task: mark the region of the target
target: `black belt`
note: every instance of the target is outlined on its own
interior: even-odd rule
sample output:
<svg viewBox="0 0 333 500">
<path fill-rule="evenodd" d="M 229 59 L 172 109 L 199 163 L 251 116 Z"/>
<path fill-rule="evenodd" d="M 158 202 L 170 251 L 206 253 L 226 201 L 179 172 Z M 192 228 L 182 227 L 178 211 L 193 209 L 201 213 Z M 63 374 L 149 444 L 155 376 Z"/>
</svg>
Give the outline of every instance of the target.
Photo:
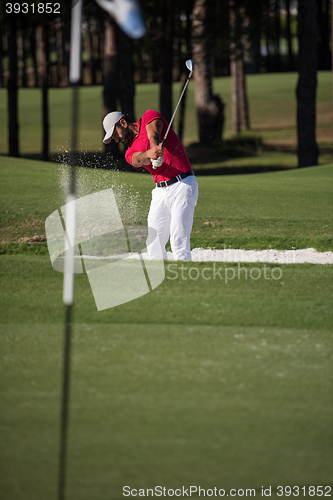
<svg viewBox="0 0 333 500">
<path fill-rule="evenodd" d="M 186 172 L 185 172 L 167 181 L 164 181 L 157 183 L 156 184 L 157 187 L 166 187 L 172 184 L 180 181 L 185 178 L 194 174 L 193 170 L 190 171 Z"/>
</svg>

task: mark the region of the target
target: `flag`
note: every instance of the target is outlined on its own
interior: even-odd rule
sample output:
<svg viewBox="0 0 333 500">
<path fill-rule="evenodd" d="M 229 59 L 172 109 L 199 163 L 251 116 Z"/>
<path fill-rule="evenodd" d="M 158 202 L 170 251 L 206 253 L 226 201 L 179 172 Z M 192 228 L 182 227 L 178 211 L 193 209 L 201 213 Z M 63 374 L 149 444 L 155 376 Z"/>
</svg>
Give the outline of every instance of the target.
<svg viewBox="0 0 333 500">
<path fill-rule="evenodd" d="M 143 37 L 146 31 L 145 22 L 140 6 L 136 0 L 96 0 L 99 6 L 109 13 L 115 20 L 122 30 L 130 37 L 136 39 Z"/>
</svg>

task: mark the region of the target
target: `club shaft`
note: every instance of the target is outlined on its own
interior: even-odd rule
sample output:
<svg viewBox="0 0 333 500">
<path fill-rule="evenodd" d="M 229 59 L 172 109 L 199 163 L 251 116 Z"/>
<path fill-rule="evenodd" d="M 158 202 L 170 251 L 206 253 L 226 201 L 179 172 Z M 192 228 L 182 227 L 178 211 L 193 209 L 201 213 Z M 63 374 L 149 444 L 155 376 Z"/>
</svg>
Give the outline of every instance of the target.
<svg viewBox="0 0 333 500">
<path fill-rule="evenodd" d="M 172 124 L 178 108 L 185 91 L 191 76 L 191 73 L 190 73 L 183 88 L 182 92 L 179 99 L 173 114 L 168 126 L 167 130 L 162 141 L 162 147 L 163 147 L 170 129 Z"/>
</svg>

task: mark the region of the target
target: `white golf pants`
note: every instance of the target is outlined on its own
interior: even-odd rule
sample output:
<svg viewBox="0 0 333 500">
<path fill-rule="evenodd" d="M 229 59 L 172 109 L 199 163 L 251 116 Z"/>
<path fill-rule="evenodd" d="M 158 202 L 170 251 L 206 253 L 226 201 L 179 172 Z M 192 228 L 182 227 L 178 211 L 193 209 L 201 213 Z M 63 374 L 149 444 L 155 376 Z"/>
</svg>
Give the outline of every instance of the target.
<svg viewBox="0 0 333 500">
<path fill-rule="evenodd" d="M 167 258 L 165 246 L 170 238 L 171 249 L 175 260 L 191 260 L 190 241 L 190 235 L 192 230 L 194 210 L 197 203 L 198 193 L 198 186 L 196 178 L 192 175 L 166 187 L 156 187 L 152 191 L 152 199 L 148 216 L 148 230 L 147 249 L 150 258 L 155 259 Z M 153 237 L 157 231 L 157 237 Z"/>
</svg>

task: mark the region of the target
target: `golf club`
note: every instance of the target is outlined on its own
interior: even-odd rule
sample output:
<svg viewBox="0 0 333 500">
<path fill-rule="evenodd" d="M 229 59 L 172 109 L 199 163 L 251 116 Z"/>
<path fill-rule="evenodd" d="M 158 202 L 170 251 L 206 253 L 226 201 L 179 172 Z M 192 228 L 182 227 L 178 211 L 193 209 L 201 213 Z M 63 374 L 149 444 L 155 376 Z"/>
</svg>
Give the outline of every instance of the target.
<svg viewBox="0 0 333 500">
<path fill-rule="evenodd" d="M 163 147 L 168 134 L 174 119 L 176 113 L 180 103 L 193 72 L 193 61 L 194 60 L 190 59 L 185 62 L 186 66 L 190 72 L 188 76 L 177 104 L 175 110 L 169 123 L 169 125 L 162 141 L 162 147 Z"/>
</svg>

